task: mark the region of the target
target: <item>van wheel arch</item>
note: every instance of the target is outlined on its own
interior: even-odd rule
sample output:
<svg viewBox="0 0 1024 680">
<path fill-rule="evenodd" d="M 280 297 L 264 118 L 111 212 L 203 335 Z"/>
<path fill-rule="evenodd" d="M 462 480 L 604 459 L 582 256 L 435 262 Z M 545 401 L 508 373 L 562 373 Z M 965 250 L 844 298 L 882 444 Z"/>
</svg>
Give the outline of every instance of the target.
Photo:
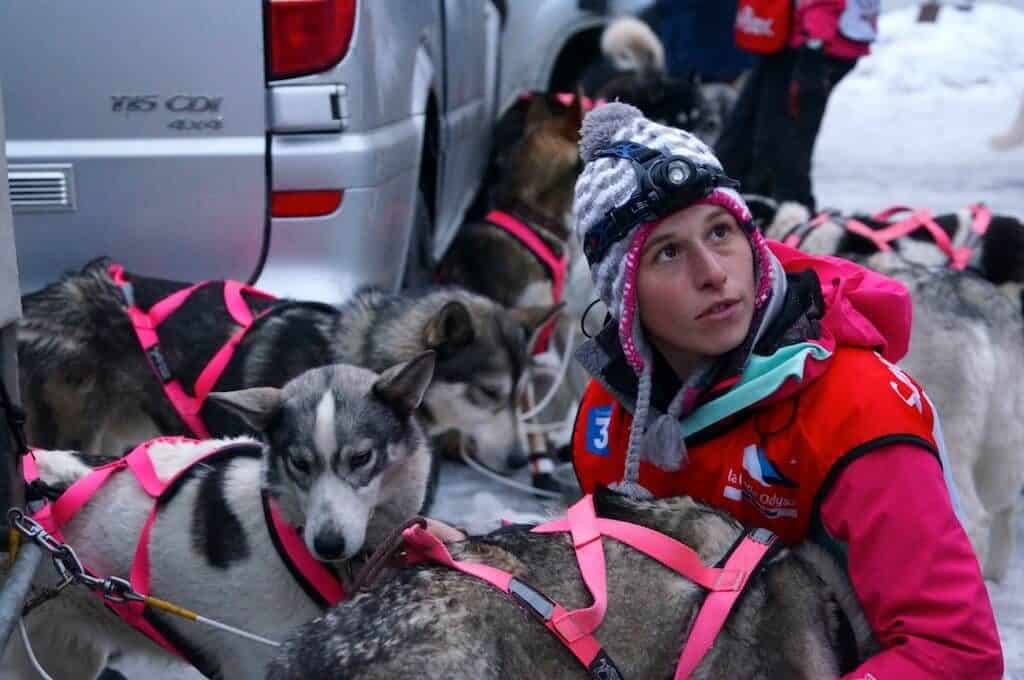
<svg viewBox="0 0 1024 680">
<path fill-rule="evenodd" d="M 433 283 L 435 263 L 432 254 L 438 199 L 438 190 L 440 130 L 439 109 L 435 95 L 431 92 L 428 97 L 425 109 L 424 132 L 421 150 L 419 177 L 415 199 L 413 220 L 402 281 L 400 285 L 402 289 L 414 288 Z"/>
<path fill-rule="evenodd" d="M 600 39 L 605 26 L 601 25 L 584 29 L 573 35 L 564 43 L 555 60 L 551 73 L 548 90 L 554 92 L 565 92 L 574 90 L 581 77 L 588 67 L 601 59 Z"/>
</svg>

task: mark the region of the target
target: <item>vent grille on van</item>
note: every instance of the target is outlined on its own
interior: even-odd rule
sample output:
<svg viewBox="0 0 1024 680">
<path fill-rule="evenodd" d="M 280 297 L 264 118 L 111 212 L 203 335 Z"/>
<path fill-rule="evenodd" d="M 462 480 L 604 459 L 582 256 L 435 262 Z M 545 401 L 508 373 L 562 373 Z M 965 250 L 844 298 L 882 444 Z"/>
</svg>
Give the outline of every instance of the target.
<svg viewBox="0 0 1024 680">
<path fill-rule="evenodd" d="M 12 208 L 14 213 L 25 212 L 66 211 L 75 210 L 75 194 L 72 168 L 70 164 L 10 164 L 8 171 L 8 181 Z"/>
</svg>

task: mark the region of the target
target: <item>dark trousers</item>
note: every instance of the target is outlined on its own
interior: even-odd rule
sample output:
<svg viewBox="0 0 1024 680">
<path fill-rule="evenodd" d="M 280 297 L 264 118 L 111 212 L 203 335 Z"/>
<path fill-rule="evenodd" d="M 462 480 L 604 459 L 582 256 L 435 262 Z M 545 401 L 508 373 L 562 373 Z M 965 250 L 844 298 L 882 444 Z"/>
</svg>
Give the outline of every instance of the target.
<svg viewBox="0 0 1024 680">
<path fill-rule="evenodd" d="M 744 83 L 734 109 L 716 145 L 715 151 L 727 174 L 741 181 L 741 191 L 769 196 L 778 201 L 798 201 L 814 212 L 816 207 L 811 185 L 810 172 L 814 147 L 829 96 L 836 85 L 854 66 L 857 61 L 822 55 L 812 64 L 810 80 L 821 85 L 800 88 L 795 99 L 791 100 L 790 87 L 800 51 L 787 49 L 779 53 L 763 57 L 750 73 Z"/>
</svg>

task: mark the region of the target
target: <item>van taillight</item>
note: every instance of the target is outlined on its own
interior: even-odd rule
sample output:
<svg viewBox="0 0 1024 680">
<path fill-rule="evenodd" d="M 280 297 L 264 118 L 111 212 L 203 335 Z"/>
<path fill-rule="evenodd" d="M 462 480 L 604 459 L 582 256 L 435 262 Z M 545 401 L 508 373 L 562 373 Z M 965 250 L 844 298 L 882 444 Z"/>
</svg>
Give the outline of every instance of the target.
<svg viewBox="0 0 1024 680">
<path fill-rule="evenodd" d="M 271 194 L 271 216 L 279 218 L 312 217 L 331 214 L 339 208 L 344 194 L 343 190 L 312 190 L 308 191 L 276 191 Z"/>
<path fill-rule="evenodd" d="M 323 71 L 340 61 L 347 52 L 353 35 L 356 10 L 356 0 L 269 0 L 267 46 L 269 53 L 269 79 L 276 79 L 293 77 Z"/>
</svg>

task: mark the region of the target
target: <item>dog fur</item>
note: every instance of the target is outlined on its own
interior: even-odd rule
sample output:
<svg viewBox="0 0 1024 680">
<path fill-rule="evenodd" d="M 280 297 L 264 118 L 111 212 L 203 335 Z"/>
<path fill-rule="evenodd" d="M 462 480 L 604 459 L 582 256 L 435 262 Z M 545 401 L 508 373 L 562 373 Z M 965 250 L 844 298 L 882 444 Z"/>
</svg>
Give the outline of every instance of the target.
<svg viewBox="0 0 1024 680">
<path fill-rule="evenodd" d="M 470 576 L 439 565 L 402 568 L 392 578 L 301 627 L 284 645 L 269 667 L 268 680 L 331 677 L 387 679 L 430 677 L 461 679 L 586 677 L 575 658 L 544 627 L 503 594 Z M 876 650 L 869 627 L 841 570 L 821 549 L 809 544 L 781 551 L 757 572 L 731 613 L 715 644 L 691 677 L 697 680 L 708 678 L 834 678 Z M 609 605 L 605 619 L 596 635 L 625 678 L 671 678 L 684 639 L 705 596 L 702 589 L 642 554 L 613 540 L 605 540 Z M 568 534 L 533 534 L 523 525 L 513 525 L 481 537 L 449 546 L 455 559 L 489 564 L 509 571 L 569 608 L 589 605 L 591 599 L 581 581 Z M 602 491 L 596 497 L 598 515 L 633 522 L 661 531 L 694 548 L 707 565 L 720 561 L 743 530 L 734 519 L 685 497 L 637 502 Z M 841 669 L 836 650 L 840 648 L 840 611 L 850 623 L 849 650 Z"/>
<path fill-rule="evenodd" d="M 260 491 L 265 487 L 276 500 L 284 518 L 299 528 L 309 551 L 339 572 L 359 552 L 373 549 L 399 524 L 419 511 L 425 493 L 431 458 L 426 437 L 413 414 L 431 380 L 435 357 L 428 352 L 379 374 L 355 366 L 333 365 L 309 370 L 280 388 L 260 388 L 211 394 L 211 398 L 240 414 L 262 433 L 266 446 L 247 438 L 208 440 L 166 440 L 153 444 L 150 457 L 161 480 L 170 478 L 203 453 L 231 444 L 250 443 L 247 454 L 191 466 L 176 491 L 163 500 L 151 533 L 151 589 L 153 595 L 272 640 L 281 640 L 289 630 L 321 613 L 277 555 L 264 520 Z M 49 674 L 59 680 L 95 678 L 113 654 L 141 654 L 172 663 L 175 658 L 117 617 L 86 589 L 74 586 L 30 613 L 26 619 L 31 644 Z M 140 529 L 154 504 L 129 471 L 115 472 L 64 529 L 64 537 L 85 564 L 99 576 L 129 576 Z M 191 652 L 207 678 L 259 678 L 273 648 L 150 610 L 147 619 L 166 630 L 168 639 Z M 89 473 L 97 458 L 76 452 L 40 450 L 35 453 L 42 481 L 61 490 Z M 9 643 L 5 666 L 18 678 L 35 679 L 19 638 Z M 54 586 L 56 573 L 44 563 L 36 577 L 35 588 Z"/>
<path fill-rule="evenodd" d="M 534 96 L 530 102 L 520 136 L 503 139 L 507 146 L 499 150 L 490 207 L 519 217 L 556 256 L 569 255 L 571 265 L 583 259 L 568 226 L 575 185 L 581 166 L 578 150 L 580 128 L 583 116 L 581 99 L 577 96 L 569 107 L 552 113 L 543 96 Z M 464 225 L 439 267 L 440 280 L 465 287 L 510 308 L 554 304 L 549 271 L 519 240 L 503 229 L 483 219 Z"/>
<path fill-rule="evenodd" d="M 493 186 L 488 195 L 488 207 L 516 215 L 557 256 L 567 256 L 568 263 L 562 297 L 564 306 L 550 346 L 559 354 L 566 352 L 565 339 L 578 330 L 581 318 L 594 297 L 588 268 L 579 242 L 569 225 L 574 188 L 581 166 L 578 145 L 583 114 L 581 94 L 567 106 L 552 96 L 536 92 L 505 115 L 498 128 L 489 179 Z M 503 229 L 482 219 L 466 223 L 439 268 L 441 280 L 464 286 L 510 308 L 543 307 L 554 304 L 552 281 L 549 271 L 523 243 Z M 572 366 L 550 405 L 540 415 L 542 422 L 562 422 L 580 397 L 587 377 L 580 367 Z M 549 453 L 551 442 L 537 434 L 527 442 L 530 453 Z M 552 386 L 534 373 L 530 375 L 534 387 L 543 395 Z M 458 449 L 458 441 L 447 448 Z M 457 457 L 458 451 L 447 451 Z"/>
<path fill-rule="evenodd" d="M 847 233 L 838 222 L 831 221 L 812 231 L 801 247 L 812 254 L 846 256 L 905 284 L 913 299 L 913 331 L 908 355 L 900 364 L 923 385 L 939 413 L 953 478 L 962 504 L 963 523 L 987 578 L 999 582 L 1006 574 L 1015 551 L 1016 516 L 1024 483 L 1024 356 L 1024 321 L 1017 297 L 1024 274 L 1024 227 L 1012 217 L 995 216 L 979 253 L 973 258 L 976 271 L 956 272 L 945 266 L 945 256 L 930 240 L 904 239 L 895 253 L 877 253 L 866 239 Z M 795 204 L 783 204 L 765 236 L 779 240 L 796 224 L 808 218 L 807 210 Z M 959 244 L 969 227 L 969 214 L 963 213 L 939 216 L 935 219 Z M 998 285 L 1015 297 L 1001 294 Z M 975 272 L 986 272 L 987 279 Z"/>
<path fill-rule="evenodd" d="M 249 300 L 255 309 L 269 308 L 244 337 L 216 388 L 222 391 L 253 387 L 279 386 L 311 367 L 345 362 L 378 371 L 430 349 L 437 350 L 437 371 L 421 412 L 432 434 L 455 428 L 475 440 L 478 455 L 496 470 L 504 469 L 508 457 L 517 451 L 513 389 L 525 365 L 527 338 L 551 312 L 551 308 L 507 310 L 488 299 L 452 286 L 397 295 L 364 288 L 339 309 L 313 302 Z M 156 379 L 124 310 L 122 294 L 107 272 L 107 260 L 99 260 L 41 290 L 23 297 L 23 318 L 18 327 L 19 359 L 30 443 L 45 448 L 72 449 L 98 454 L 123 451 L 129 446 L 154 436 L 189 433 Z M 211 355 L 238 329 L 223 309 L 219 285 L 201 288 L 161 326 L 161 346 L 166 360 L 183 385 L 191 386 Z M 207 403 L 200 412 L 213 436 L 233 436 L 253 432 L 243 421 L 216 403 Z M 129 274 L 137 303 L 145 308 L 186 284 Z"/>
</svg>

